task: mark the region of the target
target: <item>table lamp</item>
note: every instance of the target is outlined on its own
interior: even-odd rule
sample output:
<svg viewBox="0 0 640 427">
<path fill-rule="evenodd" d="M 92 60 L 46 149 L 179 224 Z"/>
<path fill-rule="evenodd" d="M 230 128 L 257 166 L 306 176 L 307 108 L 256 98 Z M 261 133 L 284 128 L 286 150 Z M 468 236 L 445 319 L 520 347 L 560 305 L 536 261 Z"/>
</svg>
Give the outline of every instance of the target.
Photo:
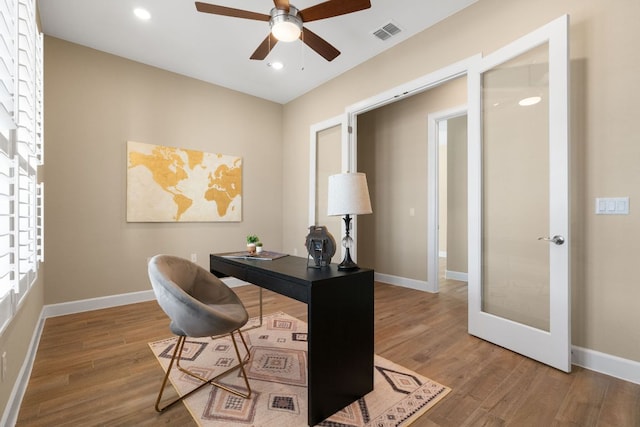
<svg viewBox="0 0 640 427">
<path fill-rule="evenodd" d="M 357 264 L 351 259 L 350 250 L 352 239 L 350 236 L 350 231 L 351 215 L 371 214 L 372 210 L 369 195 L 366 177 L 365 173 L 344 173 L 329 176 L 328 187 L 328 210 L 327 215 L 332 216 L 345 215 L 344 219 L 346 234 L 342 242 L 345 249 L 345 253 L 344 260 L 338 265 L 338 270 L 355 270 L 359 268 Z"/>
</svg>

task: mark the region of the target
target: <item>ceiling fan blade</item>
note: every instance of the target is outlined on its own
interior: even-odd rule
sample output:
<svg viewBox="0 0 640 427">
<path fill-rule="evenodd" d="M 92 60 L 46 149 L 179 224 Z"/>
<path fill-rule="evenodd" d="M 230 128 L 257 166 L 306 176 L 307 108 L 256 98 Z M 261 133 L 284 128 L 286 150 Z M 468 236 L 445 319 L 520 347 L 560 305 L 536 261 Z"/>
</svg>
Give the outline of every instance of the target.
<svg viewBox="0 0 640 427">
<path fill-rule="evenodd" d="M 370 0 L 354 0 L 350 1 L 340 0 L 330 0 L 305 9 L 299 12 L 304 23 L 351 13 L 367 9 L 371 7 L 371 3 Z"/>
<path fill-rule="evenodd" d="M 290 4 L 289 0 L 274 0 L 274 3 L 276 8 L 281 10 L 285 10 L 288 13 L 290 9 Z"/>
<path fill-rule="evenodd" d="M 264 60 L 277 43 L 279 41 L 270 33 L 258 47 L 251 56 L 250 59 L 255 60 Z"/>
<path fill-rule="evenodd" d="M 326 59 L 327 61 L 331 61 L 341 54 L 338 50 L 322 38 L 317 35 L 305 27 L 303 27 L 302 41 L 306 44 L 320 55 Z"/>
<path fill-rule="evenodd" d="M 264 21 L 269 21 L 270 17 L 269 15 L 248 11 L 221 6 L 205 3 L 199 2 L 195 2 L 196 8 L 199 12 L 208 13 L 225 16 Z"/>
</svg>

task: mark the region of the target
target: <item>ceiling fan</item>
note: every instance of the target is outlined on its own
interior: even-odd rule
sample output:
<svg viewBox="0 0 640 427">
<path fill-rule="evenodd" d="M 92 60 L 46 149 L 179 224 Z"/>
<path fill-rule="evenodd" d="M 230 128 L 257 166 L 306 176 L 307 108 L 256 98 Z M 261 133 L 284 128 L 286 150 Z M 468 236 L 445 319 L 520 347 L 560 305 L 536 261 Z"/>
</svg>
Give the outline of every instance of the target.
<svg viewBox="0 0 640 427">
<path fill-rule="evenodd" d="M 275 5 L 269 15 L 200 2 L 195 2 L 196 8 L 199 12 L 269 22 L 271 30 L 269 34 L 253 53 L 249 59 L 263 60 L 279 41 L 291 41 L 301 38 L 303 42 L 328 61 L 335 59 L 341 52 L 322 38 L 306 28 L 303 24 L 309 22 L 333 17 L 360 11 L 371 7 L 370 0 L 331 0 L 300 10 L 290 4 L 289 0 L 273 0 Z"/>
</svg>

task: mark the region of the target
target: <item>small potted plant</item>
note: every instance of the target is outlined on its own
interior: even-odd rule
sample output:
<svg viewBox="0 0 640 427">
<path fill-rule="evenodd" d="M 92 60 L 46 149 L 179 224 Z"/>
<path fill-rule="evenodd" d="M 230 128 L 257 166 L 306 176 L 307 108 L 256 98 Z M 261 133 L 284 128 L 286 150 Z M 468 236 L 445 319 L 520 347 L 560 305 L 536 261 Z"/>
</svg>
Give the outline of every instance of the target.
<svg viewBox="0 0 640 427">
<path fill-rule="evenodd" d="M 262 242 L 258 241 L 257 243 L 256 241 L 256 253 L 260 254 L 263 250 L 263 246 Z"/>
<path fill-rule="evenodd" d="M 251 254 L 255 254 L 256 252 L 256 245 L 259 241 L 259 239 L 257 235 L 253 234 L 247 236 L 247 251 Z"/>
</svg>

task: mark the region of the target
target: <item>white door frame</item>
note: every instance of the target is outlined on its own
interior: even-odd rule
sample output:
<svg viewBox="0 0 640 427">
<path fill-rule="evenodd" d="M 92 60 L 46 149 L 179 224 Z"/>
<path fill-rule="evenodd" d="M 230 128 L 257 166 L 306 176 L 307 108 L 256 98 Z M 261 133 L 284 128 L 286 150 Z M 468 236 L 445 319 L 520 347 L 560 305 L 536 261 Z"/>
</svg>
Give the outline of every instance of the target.
<svg viewBox="0 0 640 427">
<path fill-rule="evenodd" d="M 439 228 L 439 208 L 440 204 L 439 185 L 439 148 L 438 123 L 440 121 L 462 116 L 467 114 L 467 105 L 463 105 L 429 114 L 427 119 L 428 133 L 428 206 L 427 221 L 428 225 L 427 229 L 428 233 L 427 268 L 428 274 L 427 291 L 435 293 L 439 292 L 439 237 L 440 233 Z"/>
<path fill-rule="evenodd" d="M 342 127 L 346 135 L 345 139 L 347 143 L 346 151 L 347 171 L 357 171 L 357 116 L 361 114 L 423 92 L 462 76 L 466 75 L 470 66 L 482 56 L 478 54 L 449 65 L 412 81 L 408 82 L 369 98 L 348 106 L 345 110 L 347 118 L 347 126 Z M 352 222 L 354 242 L 357 238 L 357 215 Z M 415 289 L 430 291 L 432 287 L 428 281 L 424 287 L 409 286 Z M 407 282 L 413 284 L 416 280 L 410 280 Z"/>
<path fill-rule="evenodd" d="M 342 114 L 312 125 L 310 127 L 310 134 L 309 139 L 310 143 L 309 192 L 309 226 L 316 225 L 316 194 L 317 184 L 316 180 L 317 174 L 317 152 L 318 136 L 322 131 L 342 125 L 341 142 L 342 147 L 341 151 L 342 167 L 344 171 L 347 160 L 347 155 L 346 151 L 348 146 L 346 138 L 344 136 L 344 130 L 346 127 L 346 115 Z"/>
<path fill-rule="evenodd" d="M 468 74 L 469 105 L 468 123 L 469 135 L 468 158 L 469 260 L 468 305 L 469 333 L 569 373 L 571 369 L 570 247 L 571 241 L 569 222 L 569 176 L 568 75 L 568 14 L 528 34 L 474 63 Z M 549 45 L 549 162 L 550 176 L 549 193 L 550 207 L 549 211 L 550 225 L 549 236 L 562 235 L 566 241 L 563 245 L 550 245 L 550 327 L 548 332 L 490 314 L 482 310 L 482 162 L 481 73 L 548 41 Z"/>
<path fill-rule="evenodd" d="M 457 77 L 468 74 L 467 85 L 469 92 L 468 102 L 469 108 L 468 125 L 469 187 L 469 213 L 468 217 L 469 227 L 469 332 L 474 334 L 475 324 L 479 319 L 472 311 L 479 312 L 478 307 L 480 261 L 479 238 L 473 234 L 479 231 L 479 211 L 475 212 L 473 206 L 480 206 L 481 200 L 478 182 L 480 166 L 471 160 L 479 158 L 480 116 L 471 114 L 471 109 L 480 105 L 479 90 L 475 93 L 468 88 L 479 87 L 479 68 L 482 63 L 482 54 L 478 54 L 448 66 L 382 93 L 354 104 L 346 108 L 347 124 L 345 128 L 347 143 L 347 158 L 348 170 L 357 171 L 357 116 L 363 113 L 424 91 Z M 566 355 L 562 356 L 559 365 L 570 367 L 570 329 L 565 326 L 570 323 L 570 306 L 566 289 L 559 291 L 552 288 L 551 293 L 552 303 L 556 298 L 566 309 L 558 316 L 565 325 L 561 327 L 560 335 L 564 336 L 562 340 L 564 344 L 569 336 Z M 517 46 L 524 39 L 528 44 L 530 38 L 549 31 L 549 26 L 553 26 L 553 31 L 556 35 L 550 45 L 550 50 L 555 51 L 554 45 L 559 32 L 564 32 L 564 47 L 559 54 L 568 59 L 567 43 L 568 35 L 568 17 L 566 15 L 509 45 Z M 550 93 L 559 90 L 563 86 L 568 91 L 568 70 L 565 70 L 565 81 L 550 82 Z M 551 103 L 551 114 L 568 108 L 568 100 L 555 105 Z M 550 128 L 552 138 L 561 134 L 568 135 L 568 124 L 563 128 Z M 498 336 L 509 338 L 511 331 L 500 328 L 494 332 Z M 570 243 L 569 230 L 563 228 L 560 232 L 567 236 L 567 247 Z M 561 257 L 568 266 L 569 255 L 568 250 Z M 471 280 L 475 274 L 476 285 L 472 292 Z M 357 216 L 354 225 L 354 240 L 356 235 Z M 568 181 L 563 189 L 558 190 L 568 192 Z M 551 164 L 551 170 L 555 169 L 556 164 Z M 542 345 L 538 351 L 546 351 Z M 552 329 L 556 322 L 552 318 Z M 470 70 L 475 70 L 472 77 Z M 568 270 L 565 276 L 569 276 Z"/>
<path fill-rule="evenodd" d="M 309 154 L 310 163 L 309 170 L 309 200 L 308 223 L 309 226 L 317 225 L 316 210 L 317 170 L 317 159 L 318 135 L 323 131 L 334 127 L 341 126 L 341 167 L 342 171 L 348 170 L 348 140 L 346 136 L 347 132 L 347 118 L 346 114 L 341 114 L 310 126 L 310 132 L 309 139 L 310 143 Z M 338 259 L 344 259 L 344 255 L 345 249 L 341 243 L 342 237 L 345 233 L 344 221 L 341 221 L 342 236 L 334 236 L 337 245 L 336 252 L 341 251 Z M 357 245 L 352 248 L 352 255 L 355 257 L 357 253 Z"/>
</svg>

